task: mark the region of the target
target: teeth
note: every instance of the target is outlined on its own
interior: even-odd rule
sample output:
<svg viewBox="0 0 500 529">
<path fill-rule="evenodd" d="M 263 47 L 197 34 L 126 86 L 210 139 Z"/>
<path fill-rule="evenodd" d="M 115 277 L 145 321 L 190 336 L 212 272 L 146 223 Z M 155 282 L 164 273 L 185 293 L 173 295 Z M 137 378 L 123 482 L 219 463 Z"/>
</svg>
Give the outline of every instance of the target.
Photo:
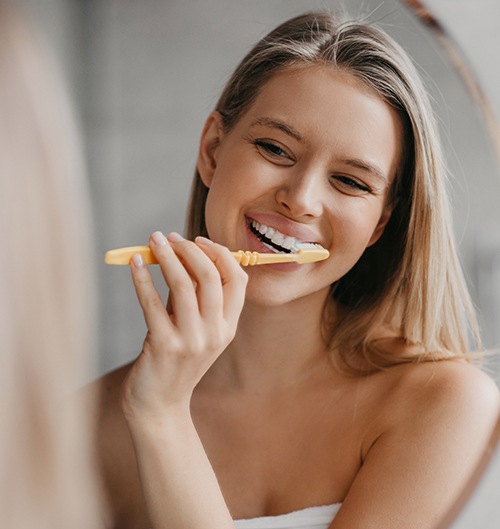
<svg viewBox="0 0 500 529">
<path fill-rule="evenodd" d="M 276 230 L 275 230 L 272 228 L 268 228 L 264 226 L 260 226 L 263 231 L 263 233 L 262 234 L 266 236 L 270 239 L 276 234 Z"/>
<path fill-rule="evenodd" d="M 303 242 L 291 236 L 287 236 L 273 228 L 261 224 L 254 220 L 252 220 L 252 227 L 262 235 L 269 239 L 275 244 L 289 250 L 296 244 L 304 244 Z"/>
<path fill-rule="evenodd" d="M 280 246 L 283 246 L 283 243 L 285 239 L 285 237 L 282 233 L 278 232 L 275 232 L 270 238 L 272 242 Z"/>
</svg>

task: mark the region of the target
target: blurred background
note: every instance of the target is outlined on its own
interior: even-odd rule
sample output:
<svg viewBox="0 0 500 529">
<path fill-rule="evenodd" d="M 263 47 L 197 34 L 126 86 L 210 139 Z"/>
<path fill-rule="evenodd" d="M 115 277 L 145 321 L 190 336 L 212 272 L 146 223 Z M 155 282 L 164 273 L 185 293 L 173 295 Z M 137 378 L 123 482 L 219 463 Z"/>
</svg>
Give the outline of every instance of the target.
<svg viewBox="0 0 500 529">
<path fill-rule="evenodd" d="M 342 6 L 354 16 L 363 16 L 378 23 L 408 50 L 424 76 L 439 117 L 450 171 L 455 225 L 462 261 L 479 314 L 485 346 L 494 349 L 500 345 L 500 171 L 481 113 L 432 34 L 399 0 L 167 0 L 16 0 L 39 30 L 43 42 L 63 68 L 75 105 L 85 147 L 94 219 L 96 276 L 98 284 L 98 306 L 96 316 L 99 338 L 99 375 L 133 359 L 140 350 L 146 330 L 126 267 L 106 267 L 101 260 L 106 249 L 147 243 L 149 234 L 156 229 L 182 231 L 187 199 L 196 160 L 197 145 L 203 122 L 213 107 L 224 84 L 237 62 L 255 41 L 284 19 L 311 9 L 337 9 Z M 496 0 L 429 0 L 425 3 L 438 17 L 467 59 L 489 97 L 498 118 L 500 114 L 500 70 L 497 66 L 500 49 L 500 2 Z M 487 510 L 475 509 L 472 524 L 464 513 L 460 527 L 482 527 L 479 518 L 486 524 Z M 493 355 L 484 367 L 499 383 L 500 363 Z"/>
<path fill-rule="evenodd" d="M 241 0 L 19 0 L 64 68 L 78 112 L 85 143 L 94 215 L 96 264 L 99 292 L 98 315 L 100 374 L 133 359 L 140 350 L 145 328 L 127 268 L 106 267 L 101 260 L 106 249 L 146 243 L 151 232 L 157 229 L 182 232 L 187 198 L 194 169 L 200 131 L 232 69 L 254 42 L 283 19 L 316 8 L 338 9 L 342 4 L 352 15 L 367 17 L 383 27 L 409 51 L 423 73 L 439 114 L 452 180 L 452 196 L 456 228 L 463 263 L 479 311 L 485 345 L 494 348 L 500 340 L 500 270 L 500 175 L 480 112 L 431 34 L 399 0 L 306 0 Z M 486 87 L 498 86 L 499 68 L 491 68 L 499 51 L 483 46 L 499 32 L 500 4 L 495 0 L 476 1 L 473 8 L 463 0 L 434 0 L 428 3 L 460 44 Z M 499 370 L 492 362 L 488 367 L 497 379 Z M 491 89 L 491 94 L 500 108 L 499 94 Z"/>
</svg>

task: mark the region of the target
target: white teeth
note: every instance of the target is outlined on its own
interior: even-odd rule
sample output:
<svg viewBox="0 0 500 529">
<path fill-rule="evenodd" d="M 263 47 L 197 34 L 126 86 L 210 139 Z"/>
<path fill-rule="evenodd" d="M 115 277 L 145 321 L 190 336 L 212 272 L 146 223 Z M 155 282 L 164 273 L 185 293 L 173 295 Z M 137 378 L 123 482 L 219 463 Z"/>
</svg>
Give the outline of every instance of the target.
<svg viewBox="0 0 500 529">
<path fill-rule="evenodd" d="M 280 246 L 283 246 L 283 243 L 285 239 L 285 237 L 282 233 L 278 232 L 275 232 L 270 238 L 272 242 Z"/>
<path fill-rule="evenodd" d="M 289 250 L 296 244 L 296 239 L 290 236 L 289 236 L 285 238 L 281 246 Z"/>
<path fill-rule="evenodd" d="M 251 224 L 254 229 L 277 245 L 289 250 L 297 244 L 303 244 L 301 241 L 291 236 L 285 235 L 275 229 L 261 224 L 254 220 L 252 220 Z"/>
</svg>

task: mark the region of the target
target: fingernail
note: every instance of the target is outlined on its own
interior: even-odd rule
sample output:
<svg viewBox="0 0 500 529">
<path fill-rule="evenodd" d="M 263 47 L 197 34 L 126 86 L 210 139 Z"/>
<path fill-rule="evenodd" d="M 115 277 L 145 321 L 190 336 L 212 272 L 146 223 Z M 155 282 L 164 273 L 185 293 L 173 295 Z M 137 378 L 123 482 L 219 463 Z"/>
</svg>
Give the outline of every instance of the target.
<svg viewBox="0 0 500 529">
<path fill-rule="evenodd" d="M 171 232 L 167 237 L 167 239 L 171 242 L 180 242 L 184 240 L 185 240 L 181 235 L 176 232 Z"/>
<path fill-rule="evenodd" d="M 166 245 L 167 242 L 165 236 L 159 231 L 155 232 L 154 232 L 151 237 L 155 244 L 159 246 L 163 246 Z"/>
<path fill-rule="evenodd" d="M 195 242 L 201 245 L 209 245 L 214 243 L 209 239 L 205 237 L 201 236 L 197 236 L 195 239 Z"/>
<path fill-rule="evenodd" d="M 142 269 L 144 266 L 144 260 L 141 254 L 135 254 L 132 258 L 132 259 L 134 266 L 138 269 Z"/>
</svg>

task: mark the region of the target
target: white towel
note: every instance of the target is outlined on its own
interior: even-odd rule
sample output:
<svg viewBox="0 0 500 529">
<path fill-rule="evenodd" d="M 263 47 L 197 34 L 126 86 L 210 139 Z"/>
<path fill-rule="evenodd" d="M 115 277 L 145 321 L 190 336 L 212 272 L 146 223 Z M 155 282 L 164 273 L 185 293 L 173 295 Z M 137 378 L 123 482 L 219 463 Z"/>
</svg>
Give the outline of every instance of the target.
<svg viewBox="0 0 500 529">
<path fill-rule="evenodd" d="M 268 516 L 256 518 L 235 520 L 234 522 L 237 529 L 327 529 L 331 523 L 341 506 L 341 503 L 331 505 L 312 507 L 277 516 Z"/>
</svg>

